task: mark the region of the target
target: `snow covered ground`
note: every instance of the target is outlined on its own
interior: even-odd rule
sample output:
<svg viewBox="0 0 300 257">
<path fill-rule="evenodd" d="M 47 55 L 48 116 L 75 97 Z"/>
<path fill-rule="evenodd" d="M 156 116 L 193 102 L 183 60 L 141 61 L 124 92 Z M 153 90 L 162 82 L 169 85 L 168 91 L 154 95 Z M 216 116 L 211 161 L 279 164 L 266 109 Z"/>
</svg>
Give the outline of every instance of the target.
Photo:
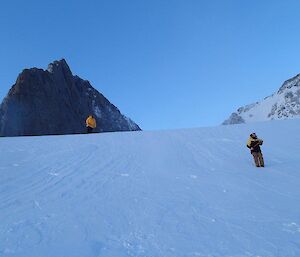
<svg viewBox="0 0 300 257">
<path fill-rule="evenodd" d="M 0 138 L 0 256 L 37 257 L 180 257 L 224 257 L 228 256 L 283 257 L 300 256 L 300 119 L 241 125 L 171 131 L 113 133 L 86 135 L 7 138 Z M 254 168 L 252 157 L 245 145 L 249 134 L 254 131 L 264 140 L 263 151 L 266 163 L 266 168 Z"/>
</svg>

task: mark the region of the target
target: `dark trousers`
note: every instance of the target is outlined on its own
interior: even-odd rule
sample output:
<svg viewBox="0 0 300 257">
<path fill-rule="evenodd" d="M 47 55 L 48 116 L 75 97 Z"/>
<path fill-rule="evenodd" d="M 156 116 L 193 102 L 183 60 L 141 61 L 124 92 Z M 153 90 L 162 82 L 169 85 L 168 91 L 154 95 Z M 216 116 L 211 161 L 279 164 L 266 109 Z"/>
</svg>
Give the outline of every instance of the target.
<svg viewBox="0 0 300 257">
<path fill-rule="evenodd" d="M 254 152 L 252 153 L 256 167 L 264 167 L 264 161 L 263 156 L 261 152 Z"/>
<path fill-rule="evenodd" d="M 87 133 L 92 133 L 93 132 L 93 128 L 92 128 L 88 126 L 87 127 Z"/>
</svg>

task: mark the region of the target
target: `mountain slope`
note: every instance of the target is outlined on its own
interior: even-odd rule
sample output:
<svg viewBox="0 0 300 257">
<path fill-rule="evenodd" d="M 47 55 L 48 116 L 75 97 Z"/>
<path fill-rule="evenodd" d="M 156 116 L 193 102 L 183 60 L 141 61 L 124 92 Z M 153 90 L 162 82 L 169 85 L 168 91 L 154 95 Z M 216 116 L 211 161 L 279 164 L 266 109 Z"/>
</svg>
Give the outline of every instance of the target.
<svg viewBox="0 0 300 257">
<path fill-rule="evenodd" d="M 298 75 L 284 82 L 278 91 L 270 96 L 259 102 L 258 102 L 238 108 L 237 112 L 232 113 L 228 119 L 223 122 L 223 125 L 236 124 L 272 120 L 276 120 L 300 117 L 300 73 Z"/>
<path fill-rule="evenodd" d="M 0 106 L 0 136 L 39 135 L 85 133 L 85 120 L 90 113 L 95 116 L 98 125 L 95 131 L 125 131 L 140 130 L 139 126 L 128 118 L 121 114 L 117 107 L 110 103 L 104 96 L 91 86 L 89 82 L 73 75 L 66 61 L 63 59 L 49 64 L 48 69 L 44 70 L 35 68 L 30 69 L 26 69 L 19 75 L 17 80 Z"/>
<path fill-rule="evenodd" d="M 299 204 L 300 188 L 299 158 L 300 144 L 300 120 L 287 120 L 245 125 L 157 132 L 113 133 L 85 135 L 1 138 L 0 151 L 0 256 L 37 257 L 69 256 L 76 257 L 130 257 L 175 257 L 209 256 L 220 257 L 262 256 L 267 257 L 300 256 L 300 208 Z M 249 134 L 254 131 L 264 140 L 263 151 L 267 168 L 256 168 L 245 144 Z"/>
</svg>

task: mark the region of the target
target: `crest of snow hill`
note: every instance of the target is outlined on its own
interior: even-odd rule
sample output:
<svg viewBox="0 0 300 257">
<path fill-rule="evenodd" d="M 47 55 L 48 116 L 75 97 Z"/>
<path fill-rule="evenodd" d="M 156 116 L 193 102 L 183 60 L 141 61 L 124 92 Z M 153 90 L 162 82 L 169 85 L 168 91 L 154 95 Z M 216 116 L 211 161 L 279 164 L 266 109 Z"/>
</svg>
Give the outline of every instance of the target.
<svg viewBox="0 0 300 257">
<path fill-rule="evenodd" d="M 7 95 L 0 106 L 0 136 L 48 135 L 55 134 L 64 134 L 85 133 L 85 121 L 88 115 L 93 114 L 97 123 L 96 132 L 131 131 L 141 130 L 139 126 L 120 112 L 119 109 L 112 104 L 87 81 L 73 75 L 66 61 L 63 59 L 49 64 L 48 69 L 44 70 L 36 68 L 26 69 L 19 75 L 16 82 L 9 91 Z"/>
<path fill-rule="evenodd" d="M 230 117 L 221 124 L 225 125 L 236 124 L 254 122 L 272 120 L 276 120 L 292 118 L 300 117 L 300 73 L 298 75 L 284 82 L 278 91 L 270 96 L 265 98 L 261 101 L 248 105 L 239 108 L 236 112 L 232 113 Z"/>
</svg>

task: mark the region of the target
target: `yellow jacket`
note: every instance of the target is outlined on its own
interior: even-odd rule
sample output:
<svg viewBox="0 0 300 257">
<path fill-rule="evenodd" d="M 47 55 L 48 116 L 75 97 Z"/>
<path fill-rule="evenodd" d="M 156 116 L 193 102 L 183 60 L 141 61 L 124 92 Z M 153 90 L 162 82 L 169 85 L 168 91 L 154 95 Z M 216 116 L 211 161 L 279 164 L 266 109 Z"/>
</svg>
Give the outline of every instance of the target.
<svg viewBox="0 0 300 257">
<path fill-rule="evenodd" d="M 95 118 L 91 117 L 93 116 L 88 116 L 88 118 L 86 120 L 86 125 L 87 127 L 96 128 L 96 122 Z"/>
<path fill-rule="evenodd" d="M 251 137 L 250 136 L 247 142 L 247 146 L 250 148 L 251 147 L 251 143 L 259 140 L 255 139 L 254 139 Z"/>
<path fill-rule="evenodd" d="M 251 137 L 250 136 L 247 142 L 247 145 L 250 149 L 252 142 L 255 142 L 256 144 L 256 142 L 260 144 L 258 145 L 262 145 L 263 141 L 264 140 L 258 139 L 260 138 L 255 139 Z"/>
</svg>

